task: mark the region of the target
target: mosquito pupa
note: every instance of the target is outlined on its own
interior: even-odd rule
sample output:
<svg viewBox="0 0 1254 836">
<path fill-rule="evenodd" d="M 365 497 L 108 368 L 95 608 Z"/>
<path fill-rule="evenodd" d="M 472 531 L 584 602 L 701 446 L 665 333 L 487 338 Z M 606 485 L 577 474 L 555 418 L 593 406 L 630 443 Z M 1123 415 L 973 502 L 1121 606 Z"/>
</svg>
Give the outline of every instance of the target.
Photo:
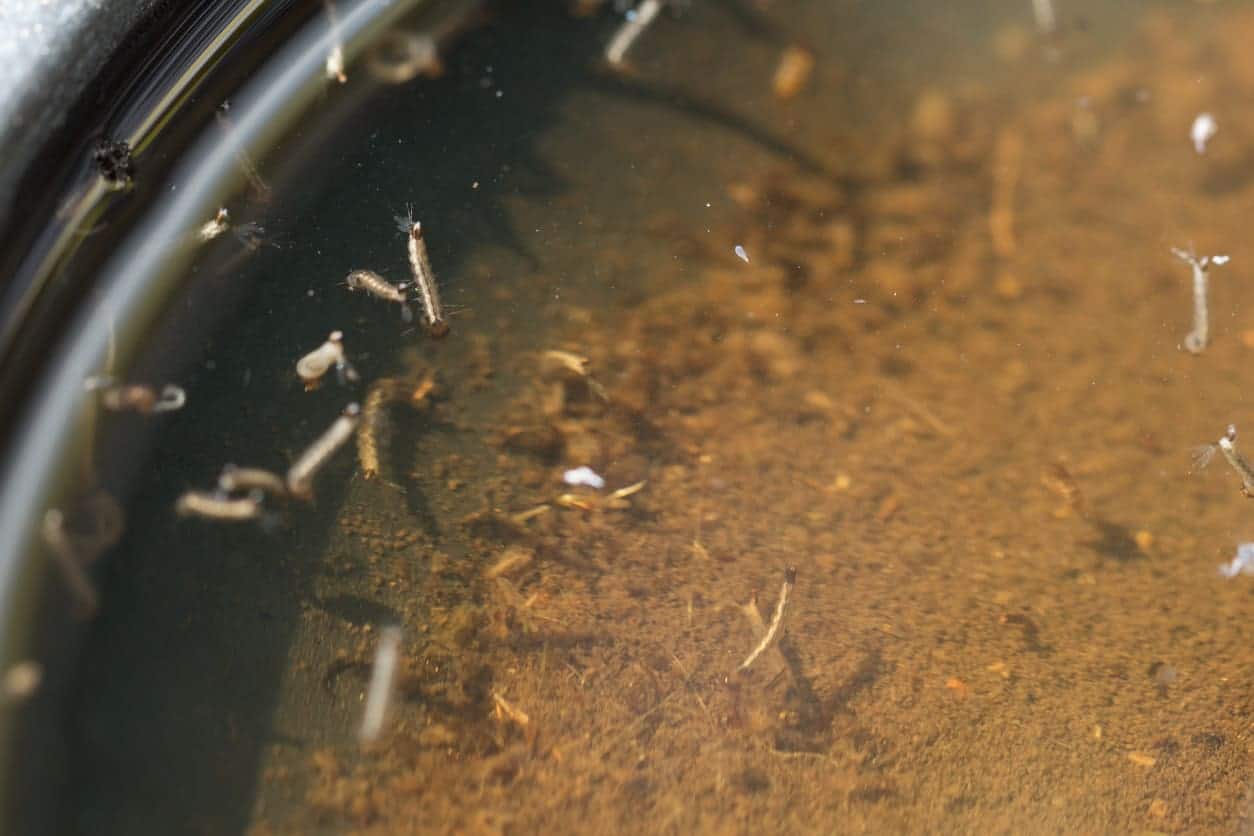
<svg viewBox="0 0 1254 836">
<path fill-rule="evenodd" d="M 258 520 L 262 515 L 262 502 L 263 494 L 259 491 L 253 491 L 248 496 L 235 498 L 230 497 L 221 492 L 188 491 L 177 499 L 175 506 L 176 513 L 180 516 L 196 516 L 208 519 L 230 522 L 240 522 Z"/>
<path fill-rule="evenodd" d="M 628 52 L 635 42 L 652 23 L 662 9 L 662 0 L 644 0 L 636 8 L 628 12 L 626 21 L 619 27 L 607 46 L 605 56 L 607 63 L 614 68 L 621 68 Z"/>
<path fill-rule="evenodd" d="M 392 698 L 399 659 L 399 650 L 402 637 L 401 627 L 396 626 L 382 628 L 366 697 L 366 705 L 359 734 L 359 741 L 365 745 L 377 740 L 383 728 Z"/>
<path fill-rule="evenodd" d="M 742 672 L 748 669 L 757 659 L 772 643 L 776 639 L 783 621 L 788 600 L 796 579 L 796 570 L 793 566 L 785 570 L 785 578 L 770 625 L 759 643 L 740 665 L 738 670 Z"/>
<path fill-rule="evenodd" d="M 1218 570 L 1221 576 L 1231 579 L 1240 574 L 1254 574 L 1254 543 L 1244 543 L 1238 545 L 1237 553 L 1229 563 L 1221 565 Z"/>
<path fill-rule="evenodd" d="M 316 387 L 321 379 L 332 366 L 336 369 L 337 377 L 342 386 L 349 381 L 355 381 L 359 379 L 357 372 L 348 361 L 343 348 L 343 331 L 336 330 L 331 333 L 323 344 L 300 359 L 297 364 L 296 371 L 308 389 Z"/>
<path fill-rule="evenodd" d="M 1208 144 L 1218 132 L 1217 122 L 1212 114 L 1207 111 L 1198 115 L 1193 121 L 1190 128 L 1190 138 L 1194 146 L 1196 153 L 1200 155 L 1205 154 Z"/>
<path fill-rule="evenodd" d="M 287 486 L 283 478 L 273 472 L 259 468 L 251 468 L 239 467 L 233 464 L 227 464 L 219 477 L 218 484 L 219 490 L 228 494 L 259 490 L 266 494 L 276 496 L 286 496 Z"/>
<path fill-rule="evenodd" d="M 399 304 L 401 308 L 402 318 L 406 323 L 411 322 L 413 317 L 407 293 L 408 285 L 404 283 L 394 285 L 378 274 L 368 270 L 354 270 L 348 274 L 345 280 L 345 285 L 352 291 L 363 290 L 369 294 L 382 300 Z"/>
<path fill-rule="evenodd" d="M 407 249 L 414 285 L 422 310 L 423 323 L 429 335 L 436 338 L 442 338 L 449 333 L 449 325 L 442 306 L 435 276 L 431 266 L 421 223 L 405 217 L 401 222 L 402 228 L 407 234 Z"/>
<path fill-rule="evenodd" d="M 354 433 L 359 423 L 361 410 L 357 403 L 350 403 L 336 420 L 297 460 L 287 472 L 286 479 L 289 492 L 299 498 L 309 500 L 313 498 L 312 482 L 317 472 L 326 462 Z"/>
<path fill-rule="evenodd" d="M 219 208 L 214 218 L 203 225 L 199 230 L 197 234 L 198 239 L 202 242 L 207 242 L 219 236 L 225 232 L 230 228 L 230 216 L 227 208 Z"/>
<path fill-rule="evenodd" d="M 1208 308 L 1208 269 L 1211 264 L 1224 265 L 1229 261 L 1229 255 L 1197 256 L 1191 248 L 1187 251 L 1171 247 L 1171 252 L 1179 259 L 1190 265 L 1192 271 L 1194 303 L 1194 329 L 1184 338 L 1183 347 L 1191 353 L 1197 354 L 1202 352 L 1210 342 Z"/>
</svg>

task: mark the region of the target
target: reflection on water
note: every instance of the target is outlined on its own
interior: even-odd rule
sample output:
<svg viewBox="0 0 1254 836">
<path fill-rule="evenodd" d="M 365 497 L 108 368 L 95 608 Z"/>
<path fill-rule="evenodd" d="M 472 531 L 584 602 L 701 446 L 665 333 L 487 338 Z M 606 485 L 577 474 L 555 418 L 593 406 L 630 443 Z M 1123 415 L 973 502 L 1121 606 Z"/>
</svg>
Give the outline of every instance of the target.
<svg viewBox="0 0 1254 836">
<path fill-rule="evenodd" d="M 1030 13 L 920 12 L 912 27 L 854 6 L 726 3 L 659 15 L 612 74 L 599 61 L 616 21 L 506 8 L 436 65 L 396 86 L 332 85 L 324 107 L 351 96 L 357 110 L 296 176 L 258 162 L 275 191 L 264 220 L 278 242 L 233 262 L 240 245 L 224 235 L 188 281 L 246 283 L 238 314 L 206 343 L 145 475 L 130 530 L 113 557 L 76 716 L 79 826 L 93 832 L 252 831 L 266 833 L 613 829 L 914 832 L 1229 831 L 1248 814 L 1248 577 L 1217 572 L 1254 533 L 1239 477 L 1218 465 L 1190 474 L 1188 450 L 1248 421 L 1245 373 L 1254 332 L 1246 311 L 1251 158 L 1254 18 L 1246 9 L 1196 6 L 1060 17 L 1043 40 Z M 314 502 L 287 504 L 277 530 L 175 518 L 174 498 L 233 463 L 283 472 L 352 400 L 369 405 L 368 433 L 318 471 Z M 394 284 L 408 277 L 405 239 L 392 220 L 412 204 L 452 315 L 449 337 L 433 342 L 386 304 L 343 286 L 349 271 L 368 268 Z M 1232 256 L 1211 278 L 1209 344 L 1196 356 L 1181 348 L 1194 323 L 1192 278 L 1170 247 Z M 365 746 L 358 741 L 377 646 L 391 625 L 402 628 L 390 709 Z M 304 391 L 294 363 L 336 329 L 361 379 Z M 1218 130 L 1199 150 L 1189 130 L 1200 113 L 1213 113 Z M 897 67 L 864 34 L 911 55 Z"/>
</svg>

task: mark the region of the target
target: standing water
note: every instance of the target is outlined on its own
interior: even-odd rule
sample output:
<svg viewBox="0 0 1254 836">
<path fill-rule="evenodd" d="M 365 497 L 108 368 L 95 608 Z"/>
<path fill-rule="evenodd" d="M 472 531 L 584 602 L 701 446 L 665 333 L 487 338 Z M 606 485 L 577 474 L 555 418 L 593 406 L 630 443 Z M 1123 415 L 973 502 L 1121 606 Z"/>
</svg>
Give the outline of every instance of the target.
<svg viewBox="0 0 1254 836">
<path fill-rule="evenodd" d="M 178 311 L 204 323 L 183 333 L 185 406 L 142 418 L 159 431 L 135 481 L 124 536 L 105 561 L 69 723 L 73 829 L 83 833 L 722 832 L 1230 832 L 1250 826 L 1252 679 L 1247 621 L 1254 581 L 1229 562 L 1254 535 L 1254 510 L 1224 458 L 1192 470 L 1191 447 L 1253 437 L 1254 249 L 1245 233 L 1254 204 L 1254 13 L 1236 4 L 877 3 L 725 0 L 622 8 L 589 2 L 501 5 L 442 29 L 425 7 L 335 63 L 295 134 L 275 139 L 225 201 L 230 227 L 208 205 Z M 225 464 L 278 473 L 274 489 L 215 490 Z M 420 237 L 449 330 L 434 326 L 412 243 Z M 1193 266 L 1208 256 L 1205 345 L 1196 338 Z M 198 502 L 231 501 L 244 522 L 200 516 Z M 321 436 L 320 456 L 295 480 L 282 478 Z M 373 291 L 348 274 L 372 271 Z"/>
</svg>

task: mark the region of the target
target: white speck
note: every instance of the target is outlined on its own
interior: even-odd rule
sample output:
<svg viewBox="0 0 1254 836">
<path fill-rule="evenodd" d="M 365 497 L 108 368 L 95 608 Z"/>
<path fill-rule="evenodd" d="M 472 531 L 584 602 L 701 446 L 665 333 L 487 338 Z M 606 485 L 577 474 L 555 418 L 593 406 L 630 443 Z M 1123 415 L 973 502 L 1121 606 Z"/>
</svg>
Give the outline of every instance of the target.
<svg viewBox="0 0 1254 836">
<path fill-rule="evenodd" d="M 749 257 L 743 245 L 736 245 L 734 249 L 735 254 L 743 261 L 746 263 L 750 262 Z"/>
<path fill-rule="evenodd" d="M 1190 132 L 1191 139 L 1198 154 L 1204 154 L 1208 143 L 1216 134 L 1218 129 L 1216 120 L 1209 112 L 1198 115 L 1193 121 Z"/>
<path fill-rule="evenodd" d="M 605 483 L 603 478 L 588 466 L 582 466 L 564 472 L 563 479 L 566 484 L 574 486 L 584 486 L 593 488 L 598 490 L 604 488 Z"/>
<path fill-rule="evenodd" d="M 862 298 L 858 298 L 853 300 L 853 304 L 866 304 L 867 300 Z"/>
<path fill-rule="evenodd" d="M 1232 578 L 1240 574 L 1254 574 L 1254 552 L 1254 543 L 1239 544 L 1237 554 L 1230 563 L 1221 565 L 1219 569 L 1219 574 L 1226 578 Z"/>
<path fill-rule="evenodd" d="M 1227 263 L 1230 259 L 1230 255 L 1215 255 L 1210 257 L 1210 262 L 1217 265 L 1223 265 Z"/>
</svg>

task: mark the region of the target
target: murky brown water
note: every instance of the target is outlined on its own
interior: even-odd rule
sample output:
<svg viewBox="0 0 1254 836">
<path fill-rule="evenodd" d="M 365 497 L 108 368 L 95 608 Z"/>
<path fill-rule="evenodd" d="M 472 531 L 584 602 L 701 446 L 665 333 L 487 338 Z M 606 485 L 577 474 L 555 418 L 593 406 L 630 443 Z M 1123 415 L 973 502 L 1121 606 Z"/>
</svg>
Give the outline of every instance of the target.
<svg viewBox="0 0 1254 836">
<path fill-rule="evenodd" d="M 133 534 L 110 579 L 125 607 L 104 614 L 88 676 L 82 735 L 83 821 L 116 832 L 223 831 L 247 822 L 248 832 L 1232 832 L 1248 826 L 1251 578 L 1216 573 L 1254 531 L 1239 479 L 1222 461 L 1191 475 L 1189 449 L 1249 424 L 1246 371 L 1254 352 L 1248 223 L 1253 205 L 1254 14 L 1242 6 L 1183 5 L 1064 21 L 1059 38 L 1042 42 L 1027 12 L 966 29 L 934 11 L 914 31 L 780 4 L 761 13 L 779 29 L 751 38 L 730 7 L 698 7 L 680 21 L 664 17 L 633 51 L 634 74 L 620 80 L 594 73 L 547 101 L 530 133 L 508 133 L 540 94 L 490 46 L 522 17 L 491 23 L 426 95 L 405 87 L 376 94 L 388 103 L 475 95 L 509 115 L 480 151 L 463 144 L 472 127 L 402 152 L 415 124 L 404 113 L 357 132 L 324 177 L 293 188 L 288 218 L 319 229 L 321 244 L 262 256 L 243 338 L 207 344 L 204 386 L 249 371 L 247 399 L 205 406 L 161 450 L 198 476 L 228 455 L 278 468 L 327 422 L 347 395 L 301 392 L 288 363 L 330 327 L 345 327 L 367 382 L 388 377 L 424 394 L 418 406 L 394 405 L 379 428 L 380 475 L 366 480 L 347 453 L 320 480 L 317 503 L 276 534 L 174 521 L 165 505 L 186 474 L 154 476 L 148 539 Z M 329 283 L 352 266 L 404 267 L 390 214 L 430 196 L 435 266 L 462 312 L 442 344 L 403 334 L 388 306 L 338 296 Z M 356 738 L 379 629 L 396 622 L 405 628 L 397 699 L 382 739 L 363 748 Z M 1193 324 L 1189 270 L 1168 249 L 1189 246 L 1233 259 L 1212 269 L 1212 344 L 1198 357 L 1179 348 Z M 771 93 L 776 60 L 793 43 L 814 49 L 815 70 L 793 99 Z M 745 671 L 737 671 L 775 609 L 786 567 L 797 568 L 780 640 Z M 563 11 L 541 21 L 577 60 L 586 31 Z M 912 57 L 823 48 L 858 40 L 850 19 Z M 1203 156 L 1193 150 L 1188 127 L 1205 110 L 1220 127 Z M 566 487 L 561 473 L 584 464 L 606 477 L 604 491 Z M 185 440 L 222 423 L 222 449 L 185 451 Z M 351 207 L 330 204 L 345 172 L 356 172 Z M 551 349 L 586 358 L 586 375 L 558 368 Z M 302 311 L 283 310 L 283 298 L 320 286 Z"/>
</svg>

